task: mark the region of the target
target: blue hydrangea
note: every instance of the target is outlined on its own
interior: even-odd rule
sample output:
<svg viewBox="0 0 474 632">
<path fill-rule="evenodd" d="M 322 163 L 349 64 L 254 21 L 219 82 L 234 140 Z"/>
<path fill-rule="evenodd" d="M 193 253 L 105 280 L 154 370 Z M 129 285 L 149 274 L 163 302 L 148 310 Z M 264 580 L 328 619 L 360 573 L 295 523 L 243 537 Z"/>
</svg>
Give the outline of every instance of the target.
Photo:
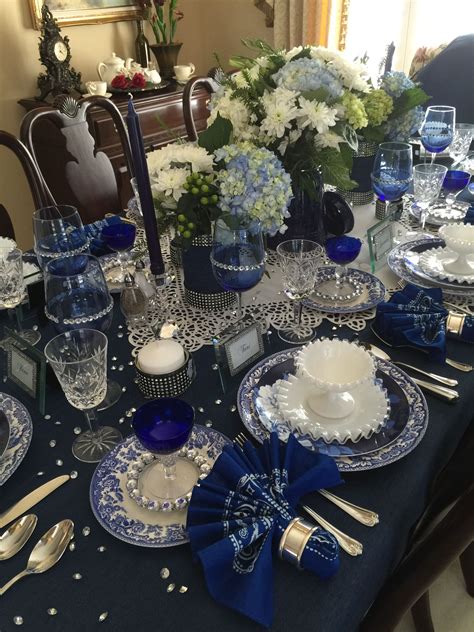
<svg viewBox="0 0 474 632">
<path fill-rule="evenodd" d="M 400 71 L 392 71 L 384 74 L 382 78 L 380 87 L 393 98 L 398 98 L 402 93 L 411 88 L 415 87 L 415 83 L 409 79 L 405 73 Z"/>
<path fill-rule="evenodd" d="M 286 229 L 284 218 L 289 216 L 288 206 L 292 198 L 291 178 L 284 169 L 281 163 L 272 152 L 264 148 L 257 148 L 249 142 L 244 142 L 222 147 L 215 152 L 215 158 L 217 163 L 223 166 L 217 174 L 216 183 L 219 187 L 220 198 L 219 205 L 222 212 L 242 217 L 257 219 L 261 221 L 264 232 L 270 235 L 275 235 L 278 231 L 282 232 Z"/>
<path fill-rule="evenodd" d="M 330 97 L 334 99 L 340 97 L 343 93 L 343 86 L 337 75 L 320 59 L 312 59 L 305 58 L 291 61 L 286 64 L 272 76 L 277 86 L 282 86 L 290 90 L 302 92 L 323 88 L 326 89 Z"/>
<path fill-rule="evenodd" d="M 417 131 L 418 131 L 422 123 L 424 115 L 422 106 L 418 106 L 406 113 L 394 118 L 386 123 L 386 137 L 391 141 L 406 142 Z"/>
</svg>

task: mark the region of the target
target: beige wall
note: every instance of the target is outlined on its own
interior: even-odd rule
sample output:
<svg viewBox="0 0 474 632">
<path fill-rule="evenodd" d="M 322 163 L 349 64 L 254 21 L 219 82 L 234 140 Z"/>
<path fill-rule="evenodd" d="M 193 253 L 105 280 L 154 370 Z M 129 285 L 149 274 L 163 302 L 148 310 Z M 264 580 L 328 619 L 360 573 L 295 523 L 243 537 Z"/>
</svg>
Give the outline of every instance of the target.
<svg viewBox="0 0 474 632">
<path fill-rule="evenodd" d="M 215 64 L 213 53 L 218 52 L 223 62 L 232 54 L 244 52 L 239 39 L 248 37 L 272 40 L 272 30 L 265 27 L 264 15 L 254 7 L 254 0 L 181 0 L 181 7 L 186 17 L 179 25 L 178 38 L 184 42 L 180 58 L 182 62 L 193 61 L 199 73 L 204 73 Z M 42 69 L 38 61 L 38 32 L 31 27 L 28 0 L 0 0 L 1 13 L 0 32 L 0 128 L 18 135 L 20 122 L 24 111 L 17 103 L 18 99 L 36 95 L 36 77 Z M 96 63 L 114 51 L 123 57 L 132 56 L 136 24 L 128 22 L 64 28 L 62 33 L 70 37 L 74 68 L 82 72 L 84 80 L 96 79 Z M 20 247 L 27 248 L 32 246 L 31 219 L 33 204 L 24 177 L 13 156 L 5 148 L 0 148 L 0 201 L 8 210 L 12 218 Z M 153 34 L 147 32 L 151 43 Z"/>
</svg>

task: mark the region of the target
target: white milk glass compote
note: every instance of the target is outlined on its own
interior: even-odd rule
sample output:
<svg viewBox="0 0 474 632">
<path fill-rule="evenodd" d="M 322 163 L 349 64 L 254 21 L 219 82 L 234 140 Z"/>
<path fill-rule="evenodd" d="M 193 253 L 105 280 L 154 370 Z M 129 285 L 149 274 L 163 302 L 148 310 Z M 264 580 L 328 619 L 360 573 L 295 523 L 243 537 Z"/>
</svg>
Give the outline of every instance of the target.
<svg viewBox="0 0 474 632">
<path fill-rule="evenodd" d="M 107 389 L 107 350 L 108 344 L 107 337 L 103 333 L 93 329 L 78 329 L 59 334 L 46 345 L 44 352 L 47 359 L 52 367 L 68 401 L 74 407 L 83 411 L 90 429 L 80 434 L 73 444 L 72 451 L 74 455 L 78 460 L 91 463 L 100 461 L 103 456 L 122 440 L 122 435 L 116 428 L 104 426 L 97 428 L 97 407 L 104 399 Z"/>
</svg>

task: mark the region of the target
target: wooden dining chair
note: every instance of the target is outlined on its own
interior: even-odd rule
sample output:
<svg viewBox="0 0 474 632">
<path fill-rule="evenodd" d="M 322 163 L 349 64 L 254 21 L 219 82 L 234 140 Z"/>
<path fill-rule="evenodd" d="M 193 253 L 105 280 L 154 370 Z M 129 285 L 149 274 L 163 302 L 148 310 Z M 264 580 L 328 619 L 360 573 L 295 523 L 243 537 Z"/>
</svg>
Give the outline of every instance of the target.
<svg viewBox="0 0 474 632">
<path fill-rule="evenodd" d="M 190 79 L 186 84 L 183 93 L 183 112 L 186 130 L 189 141 L 194 142 L 198 139 L 198 135 L 193 114 L 193 94 L 196 88 L 203 87 L 209 92 L 210 95 L 217 90 L 217 83 L 211 76 L 201 76 Z M 197 103 L 195 100 L 194 104 L 197 108 Z"/>
<path fill-rule="evenodd" d="M 33 158 L 25 145 L 13 135 L 6 131 L 0 130 L 0 146 L 5 147 L 15 154 L 21 165 L 26 176 L 33 199 L 34 208 L 39 208 L 54 203 L 52 196 Z M 7 237 L 15 240 L 15 233 L 12 221 L 6 208 L 0 204 L 0 236 Z"/>
<path fill-rule="evenodd" d="M 41 107 L 28 112 L 22 122 L 20 132 L 23 141 L 33 156 L 57 203 L 69 204 L 77 207 L 84 223 L 90 223 L 102 218 L 108 213 L 118 213 L 123 210 L 120 198 L 120 188 L 111 160 L 104 152 L 96 150 L 94 138 L 90 131 L 87 119 L 87 113 L 90 108 L 100 107 L 108 112 L 121 141 L 128 181 L 133 175 L 133 164 L 127 131 L 121 114 L 115 104 L 105 97 L 98 96 L 79 102 L 67 95 L 57 96 L 52 107 Z"/>
</svg>

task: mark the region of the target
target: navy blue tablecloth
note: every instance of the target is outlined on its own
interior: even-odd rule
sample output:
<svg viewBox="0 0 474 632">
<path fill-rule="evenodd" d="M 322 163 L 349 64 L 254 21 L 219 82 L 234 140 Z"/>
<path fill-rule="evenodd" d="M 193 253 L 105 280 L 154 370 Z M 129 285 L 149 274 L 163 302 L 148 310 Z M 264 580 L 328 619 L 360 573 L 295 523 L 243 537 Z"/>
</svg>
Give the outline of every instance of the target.
<svg viewBox="0 0 474 632">
<path fill-rule="evenodd" d="M 71 454 L 75 426 L 85 427 L 81 414 L 69 406 L 60 390 L 48 389 L 47 420 L 39 415 L 31 401 L 7 383 L 2 382 L 0 390 L 15 395 L 27 405 L 33 417 L 34 429 L 32 444 L 21 466 L 0 490 L 0 512 L 47 479 L 76 470 L 79 475 L 34 508 L 40 520 L 30 543 L 13 559 L 0 563 L 0 581 L 1 585 L 23 568 L 34 542 L 54 523 L 68 516 L 76 523 L 75 551 L 67 551 L 60 563 L 46 574 L 22 580 L 0 599 L 0 631 L 7 632 L 19 629 L 12 620 L 16 616 L 22 616 L 24 631 L 85 632 L 107 629 L 117 632 L 142 632 L 146 630 L 200 632 L 256 632 L 262 628 L 234 612 L 216 604 L 207 592 L 200 566 L 192 561 L 189 545 L 165 549 L 144 549 L 121 542 L 104 531 L 96 522 L 89 506 L 89 482 L 95 466 L 79 463 Z M 398 462 L 376 470 L 344 476 L 347 484 L 338 492 L 350 501 L 377 510 L 381 524 L 371 529 L 357 523 L 323 498 L 316 495 L 306 500 L 330 521 L 364 543 L 364 554 L 355 559 L 341 552 L 341 571 L 331 580 L 323 581 L 279 561 L 275 563 L 275 611 L 274 632 L 351 632 L 355 630 L 383 584 L 402 556 L 411 530 L 424 509 L 430 484 L 435 476 L 450 458 L 473 417 L 474 374 L 463 374 L 449 367 L 435 369 L 460 381 L 461 400 L 454 406 L 427 395 L 430 411 L 430 423 L 424 439 L 413 452 Z M 197 407 L 204 406 L 204 413 L 197 413 L 197 423 L 211 419 L 214 427 L 233 439 L 243 428 L 238 413 L 231 410 L 242 374 L 232 379 L 226 393 L 222 393 L 218 373 L 210 368 L 214 360 L 212 348 L 206 347 L 194 354 L 199 376 L 183 397 Z M 121 316 L 116 308 L 114 322 L 108 334 L 110 342 L 109 365 L 111 356 L 119 358 L 112 364 L 125 366 L 123 371 L 110 371 L 110 376 L 128 388 L 120 401 L 100 416 L 104 423 L 115 425 L 126 435 L 130 433 L 129 418 L 120 426 L 118 420 L 133 406 L 138 407 L 144 400 L 133 382 L 133 367 L 128 366 L 131 349 L 126 337 L 118 337 Z M 449 354 L 459 360 L 473 360 L 472 347 L 454 341 L 448 343 Z M 430 369 L 425 357 L 405 350 L 394 351 L 394 357 Z M 267 353 L 273 353 L 284 347 L 274 332 Z M 189 587 L 187 593 L 167 592 L 169 582 Z M 163 566 L 170 569 L 170 579 L 162 580 L 159 574 Z M 52 329 L 43 329 L 43 345 L 53 334 Z M 320 327 L 320 334 L 334 334 L 329 325 Z M 99 624 L 99 614 L 109 612 L 106 621 Z M 82 536 L 82 528 L 90 527 L 90 535 Z M 57 610 L 55 617 L 47 614 L 49 607 Z M 81 580 L 72 579 L 75 572 L 83 575 Z M 360 337 L 372 339 L 367 329 Z M 64 462 L 62 466 L 55 465 L 58 458 Z M 54 438 L 56 447 L 48 446 Z M 337 334 L 351 333 L 342 329 Z"/>
</svg>

